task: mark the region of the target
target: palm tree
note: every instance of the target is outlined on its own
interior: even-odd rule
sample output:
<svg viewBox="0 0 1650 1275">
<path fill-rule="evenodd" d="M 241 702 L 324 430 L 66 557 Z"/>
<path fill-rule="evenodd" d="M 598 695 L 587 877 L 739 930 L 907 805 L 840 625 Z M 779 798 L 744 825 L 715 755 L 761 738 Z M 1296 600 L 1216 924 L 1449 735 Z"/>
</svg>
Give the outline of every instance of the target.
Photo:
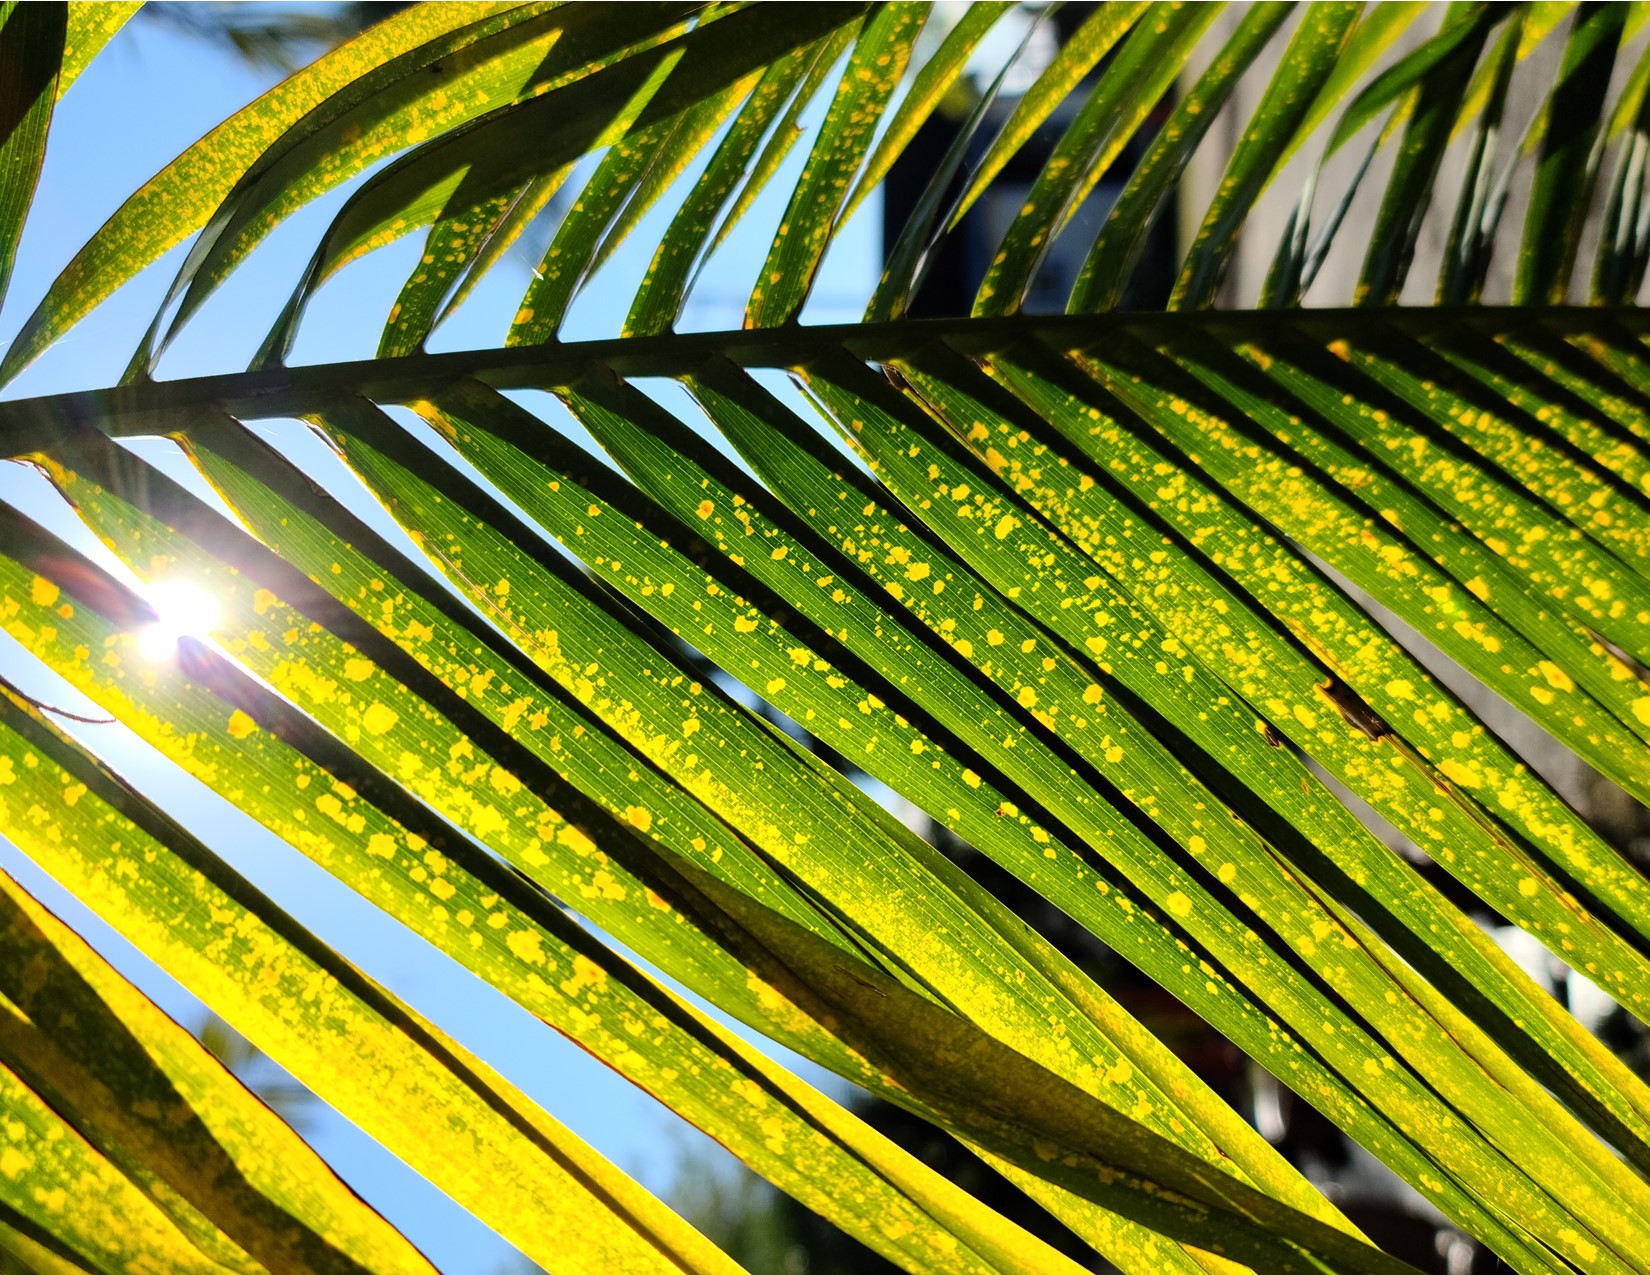
<svg viewBox="0 0 1650 1275">
<path fill-rule="evenodd" d="M 1386 1232 L 1340 1208 L 1103 981 L 1124 962 L 1391 1171 L 1463 1234 L 1518 1272 L 1650 1272 L 1650 1088 L 1494 941 L 1481 921 L 1516 927 L 1642 1022 L 1650 999 L 1650 886 L 1633 855 L 1564 801 L 1538 768 L 1570 754 L 1635 801 L 1650 795 L 1650 352 L 1635 300 L 1650 257 L 1650 80 L 1642 5 L 1105 4 L 1087 11 L 1014 98 L 1000 58 L 966 95 L 966 71 L 1029 15 L 976 3 L 943 32 L 925 4 L 420 5 L 396 13 L 237 112 L 134 194 L 51 285 L 3 359 L 10 378 L 140 270 L 195 237 L 121 385 L 0 404 L 7 455 L 35 464 L 128 576 L 8 507 L 0 512 L 0 602 L 8 635 L 46 670 L 387 913 L 694 1123 L 802 1205 L 906 1271 L 1408 1271 Z M 548 1270 L 732 1271 L 729 1258 L 502 1079 L 282 913 L 98 749 L 96 730 L 13 688 L 0 701 L 0 815 L 7 837 L 260 1050 Z M 28 1270 L 422 1271 L 429 1265 L 220 1065 L 15 882 L 0 879 L 0 1246 Z M 133 6 L 39 4 L 4 10 L 0 282 L 9 269 L 58 98 Z M 158 381 L 159 357 L 273 227 L 355 177 L 250 369 Z M 792 1074 L 672 988 L 675 984 L 958 1141 L 1087 1246 L 1062 1254 Z M 829 247 L 926 122 L 961 99 L 953 144 L 925 177 L 858 325 L 800 324 Z M 361 255 L 415 231 L 427 237 L 370 361 L 294 366 L 287 359 L 316 289 Z M 1036 178 L 1018 189 L 967 316 L 907 317 L 955 230 L 1047 120 L 1062 120 Z M 561 188 L 576 189 L 498 349 L 429 353 L 425 342 Z M 737 331 L 676 331 L 699 268 L 766 193 L 785 205 Z M 563 341 L 567 310 L 653 209 L 673 208 L 617 339 Z M 359 516 L 246 422 L 304 419 L 404 532 Z M 1175 202 L 1190 229 L 1165 310 L 1119 312 L 1148 232 Z M 154 434 L 175 440 L 233 518 L 119 443 Z M 513 396 L 548 390 L 606 454 L 600 460 Z M 1059 253 L 1075 261 L 1063 315 L 1025 305 Z M 932 820 L 921 837 L 866 795 L 866 775 Z M 1201 202 L 1194 187 L 1229 119 L 1235 140 Z M 693 420 L 643 390 L 653 377 L 686 387 Z M 1050 941 L 1023 894 L 1090 945 Z M 1104 178 L 1122 187 L 1094 230 L 1090 197 Z M 1245 279 L 1274 203 L 1283 223 Z M 1354 285 L 1325 266 L 1351 244 Z"/>
</svg>

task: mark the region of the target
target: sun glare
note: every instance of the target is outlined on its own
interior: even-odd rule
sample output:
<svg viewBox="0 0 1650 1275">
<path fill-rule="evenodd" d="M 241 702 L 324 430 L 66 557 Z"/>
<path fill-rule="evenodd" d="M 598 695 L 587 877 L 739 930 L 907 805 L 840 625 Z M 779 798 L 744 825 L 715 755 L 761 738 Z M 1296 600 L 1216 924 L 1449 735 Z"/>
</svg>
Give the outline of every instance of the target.
<svg viewBox="0 0 1650 1275">
<path fill-rule="evenodd" d="M 178 640 L 184 636 L 205 637 L 217 623 L 219 611 L 215 600 L 200 586 L 184 581 L 161 581 L 148 589 L 146 597 L 159 618 L 138 634 L 139 650 L 145 658 L 156 661 L 169 660 L 176 651 Z"/>
</svg>

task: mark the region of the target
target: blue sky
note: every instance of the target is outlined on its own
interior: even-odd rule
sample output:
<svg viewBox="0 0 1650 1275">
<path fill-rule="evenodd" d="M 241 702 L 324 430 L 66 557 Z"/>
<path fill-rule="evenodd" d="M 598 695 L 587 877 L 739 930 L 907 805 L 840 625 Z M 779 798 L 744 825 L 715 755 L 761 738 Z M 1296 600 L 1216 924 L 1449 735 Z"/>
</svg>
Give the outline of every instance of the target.
<svg viewBox="0 0 1650 1275">
<path fill-rule="evenodd" d="M 287 910 L 481 1056 L 610 1158 L 657 1191 L 667 1188 L 681 1155 L 727 1163 L 725 1153 L 592 1059 L 360 900 L 286 845 L 114 726 L 75 727 L 85 741 L 134 778 Z M 184 147 L 274 82 L 273 74 L 250 68 L 230 53 L 140 18 L 118 35 L 58 106 L 43 175 L 0 321 L 0 341 L 9 341 L 56 274 L 125 197 Z M 339 1117 L 322 1111 L 306 1133 L 352 1185 L 448 1272 L 481 1275 L 510 1267 L 510 1248 Z M 245 365 L 301 270 L 316 237 L 348 192 L 346 186 L 278 229 L 198 316 L 160 366 L 163 378 L 223 372 Z M 118 378 L 180 260 L 181 248 L 134 280 L 2 392 L 18 397 L 110 384 Z M 418 255 L 416 236 L 351 267 L 319 294 L 294 351 L 294 363 L 370 357 L 391 298 Z M 0 864 L 73 926 L 174 1016 L 198 1024 L 198 1004 L 6 843 L 0 841 Z M 737 326 L 741 305 L 782 209 L 780 200 L 762 200 L 713 264 L 683 325 L 695 328 Z M 572 310 L 564 339 L 615 336 L 628 298 L 672 209 L 667 199 Z M 810 323 L 856 319 L 874 282 L 878 213 L 873 198 L 828 261 L 821 290 L 806 312 Z M 437 349 L 497 345 L 528 277 L 525 258 L 503 265 L 431 345 Z M 41 479 L 21 466 L 0 464 L 0 495 L 109 563 Z M 0 671 L 46 702 L 84 711 L 90 707 L 0 635 Z M 276 422 L 264 428 L 318 469 L 332 459 L 296 425 Z M 139 441 L 136 449 L 180 478 L 193 478 L 169 444 Z"/>
</svg>

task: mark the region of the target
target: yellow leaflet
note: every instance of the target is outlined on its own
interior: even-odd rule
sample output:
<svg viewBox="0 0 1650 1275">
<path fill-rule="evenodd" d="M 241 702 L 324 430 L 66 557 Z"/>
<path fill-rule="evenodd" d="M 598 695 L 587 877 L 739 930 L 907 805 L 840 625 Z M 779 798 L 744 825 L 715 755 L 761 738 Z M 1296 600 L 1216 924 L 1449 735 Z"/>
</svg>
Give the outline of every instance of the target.
<svg viewBox="0 0 1650 1275">
<path fill-rule="evenodd" d="M 734 1272 L 738 1269 L 697 1233 L 505 1082 L 364 976 L 329 965 L 325 949 L 304 951 L 236 903 L 204 876 L 195 876 L 166 907 L 137 909 L 126 898 L 143 880 L 143 863 L 165 853 L 160 844 L 88 793 L 67 804 L 68 783 L 11 737 L 0 770 L 0 824 L 25 852 L 61 872 L 75 861 L 73 839 L 63 837 L 65 809 L 86 822 L 77 856 L 117 843 L 126 853 L 112 862 L 86 857 L 69 883 L 77 895 L 303 1083 L 530 1256 L 563 1272 Z"/>
<path fill-rule="evenodd" d="M 75 1 L 67 5 L 67 27 L 61 68 L 58 76 L 56 92 L 59 101 L 79 75 L 102 48 L 140 7 L 140 0 L 94 0 L 90 2 Z"/>
<path fill-rule="evenodd" d="M 241 176 L 287 129 L 344 86 L 397 56 L 462 27 L 512 8 L 507 2 L 481 5 L 418 5 L 398 13 L 279 84 L 196 143 L 131 196 L 109 222 L 75 256 L 17 338 L 0 371 L 0 381 L 9 378 L 131 276 L 200 228 Z M 94 10 L 116 6 L 85 5 L 73 7 Z"/>
<path fill-rule="evenodd" d="M 926 1271 L 979 1275 L 989 1268 L 971 1249 L 1014 1254 L 1027 1270 L 1064 1270 L 1064 1260 L 923 1168 L 843 1111 L 835 1121 L 799 1121 L 790 1114 L 802 1086 L 644 978 L 570 922 L 548 928 L 520 905 L 528 890 L 508 900 L 337 783 L 325 794 L 336 807 L 335 817 L 305 825 L 273 817 L 255 796 L 286 771 L 280 761 L 259 767 L 256 758 L 281 749 L 270 735 L 252 726 L 227 750 L 219 742 L 233 729 L 207 725 L 180 700 L 150 699 L 146 707 L 169 719 L 193 723 L 190 765 L 365 896 L 727 1145 L 771 1179 L 879 1251 Z M 111 843 L 109 831 L 95 831 L 79 844 L 37 843 L 32 852 L 106 917 L 145 914 L 161 926 L 180 911 L 229 916 L 228 905 L 197 873 L 157 847 L 112 837 L 133 854 L 110 874 L 91 847 Z M 768 986 L 752 978 L 746 982 L 775 1019 L 792 1029 L 789 1043 L 830 1061 L 832 1041 Z M 676 928 L 681 916 L 655 895 L 647 905 L 657 927 Z M 80 789 L 72 806 L 79 819 L 95 818 L 99 800 Z M 299 791 L 327 776 L 299 760 L 296 779 Z M 849 1075 L 875 1087 L 877 1075 L 850 1059 Z M 13 765 L 4 773 L 33 779 L 45 766 Z M 65 805 L 50 784 L 41 809 Z M 75 794 L 76 785 L 60 773 L 52 778 L 65 793 Z M 122 893 L 111 900 L 99 892 L 112 886 Z M 831 1104 L 813 1094 L 815 1110 Z M 866 1161 L 886 1166 L 870 1174 Z"/>
<path fill-rule="evenodd" d="M 0 1064 L 0 1202 L 77 1253 L 97 1269 L 134 1275 L 225 1275 L 226 1269 L 202 1254 L 144 1194 L 36 1096 L 10 1069 Z"/>
<path fill-rule="evenodd" d="M 355 1195 L 291 1129 L 191 1037 L 9 878 L 0 873 L 0 985 L 30 1020 L 58 1107 L 151 1194 L 146 1176 L 159 1176 L 169 1189 L 155 1200 L 186 1229 L 170 1195 L 173 1189 L 270 1266 L 293 1261 L 314 1270 L 434 1275 L 427 1261 Z M 46 809 L 98 805 L 81 784 L 70 783 L 50 793 L 58 769 L 31 751 L 6 748 L 8 788 L 45 793 Z M 96 1069 L 92 1089 L 108 1092 L 121 1111 L 104 1115 L 70 1077 Z M 0 1036 L 15 1043 L 27 1028 L 8 1022 Z M 73 814 L 57 822 L 58 831 L 79 832 Z M 92 1034 L 92 1060 L 74 1048 Z M 242 1264 L 246 1255 L 214 1236 Z M 4 813 L 13 815 L 18 803 L 7 799 Z M 6 745 L 21 741 L 5 730 Z"/>
</svg>

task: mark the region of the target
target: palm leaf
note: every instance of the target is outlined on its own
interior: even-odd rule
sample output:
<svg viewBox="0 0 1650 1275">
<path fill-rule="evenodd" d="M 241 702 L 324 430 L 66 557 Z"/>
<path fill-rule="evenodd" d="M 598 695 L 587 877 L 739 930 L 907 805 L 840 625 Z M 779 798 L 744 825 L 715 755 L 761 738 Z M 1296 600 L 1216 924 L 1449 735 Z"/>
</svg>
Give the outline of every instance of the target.
<svg viewBox="0 0 1650 1275">
<path fill-rule="evenodd" d="M 28 659 L 381 909 L 678 1112 L 805 1205 L 908 1271 L 1063 1271 L 1074 1265 L 772 1061 L 742 1033 L 761 1034 L 950 1133 L 1120 1270 L 1411 1270 L 1378 1247 L 1089 972 L 859 786 L 874 778 L 1138 969 L 1389 1167 L 1454 1225 L 1519 1271 L 1650 1272 L 1650 1089 L 1479 927 L 1485 913 L 1522 928 L 1643 1021 L 1650 1006 L 1650 881 L 1498 734 L 1505 704 L 1635 799 L 1650 799 L 1650 355 L 1632 297 L 1645 267 L 1642 21 L 1609 6 L 1263 6 L 1101 5 L 1006 109 L 969 108 L 871 302 L 877 316 L 905 315 L 944 236 L 964 234 L 1041 127 L 1056 135 L 981 274 L 972 317 L 801 327 L 831 246 L 1010 15 L 982 5 L 937 35 L 927 5 L 420 6 L 394 16 L 246 107 L 131 197 L 42 298 L 4 360 L 12 377 L 125 281 L 199 230 L 122 386 L 0 403 L 5 454 L 35 464 L 106 558 L 0 509 L 0 621 Z M 0 801 L 6 835 L 235 1028 L 529 1255 L 562 1270 L 724 1270 L 729 1258 L 254 890 L 113 763 L 112 739 L 9 691 L 0 707 Z M 0 1177 L 0 1246 L 35 1268 L 420 1269 L 424 1260 L 318 1166 L 299 1170 L 294 1135 L 19 887 L 0 881 L 0 1086 L 10 1122 L 56 1150 Z M 155 381 L 162 353 L 271 229 L 360 173 L 247 372 Z M 366 252 L 427 227 L 422 260 L 387 306 L 375 360 L 284 367 L 315 290 Z M 1165 314 L 1108 315 L 1222 106 L 1242 113 Z M 426 342 L 563 191 L 561 219 L 495 350 L 429 354 Z M 1058 318 L 1021 314 L 1049 256 L 1177 80 L 1186 90 L 1118 195 Z M 43 4 L 5 19 L 0 55 L 65 86 L 118 22 Z M 745 331 L 673 332 L 702 283 L 770 203 L 778 224 L 741 306 Z M 1261 313 L 1207 310 L 1298 166 L 1311 174 L 1274 252 Z M 19 96 L 0 205 L 0 252 L 17 242 L 57 90 Z M 566 341 L 573 308 L 633 249 L 651 259 L 617 340 Z M 1513 308 L 1387 309 L 1423 267 L 1450 300 L 1479 297 L 1500 241 L 1517 249 Z M 211 629 L 156 647 L 154 600 L 181 581 L 212 594 Z M 1347 311 L 1280 308 L 1326 286 L 1330 248 L 1361 234 L 1364 266 Z M 197 481 L 178 482 L 119 443 L 157 434 L 180 445 Z M 265 422 L 299 417 L 332 451 L 301 467 Z M 1493 145 L 1515 90 L 1542 102 L 1511 160 Z M 1330 157 L 1356 144 L 1372 157 L 1336 190 Z M 1556 32 L 1565 44 L 1550 83 L 1527 55 Z M 74 1210 L 49 1206 L 68 1181 L 99 1183 Z M 1500 225 L 1517 182 L 1531 192 L 1520 227 Z M 1390 139 L 1393 165 L 1377 197 L 1363 187 Z M 1585 280 L 1613 309 L 1563 309 Z M 1354 804 L 1409 842 L 1395 856 Z M 1605 208 L 1594 260 L 1584 229 L 1593 200 Z M 720 1025 L 656 973 L 742 1023 Z M 1448 249 L 1418 261 L 1432 223 Z"/>
</svg>

